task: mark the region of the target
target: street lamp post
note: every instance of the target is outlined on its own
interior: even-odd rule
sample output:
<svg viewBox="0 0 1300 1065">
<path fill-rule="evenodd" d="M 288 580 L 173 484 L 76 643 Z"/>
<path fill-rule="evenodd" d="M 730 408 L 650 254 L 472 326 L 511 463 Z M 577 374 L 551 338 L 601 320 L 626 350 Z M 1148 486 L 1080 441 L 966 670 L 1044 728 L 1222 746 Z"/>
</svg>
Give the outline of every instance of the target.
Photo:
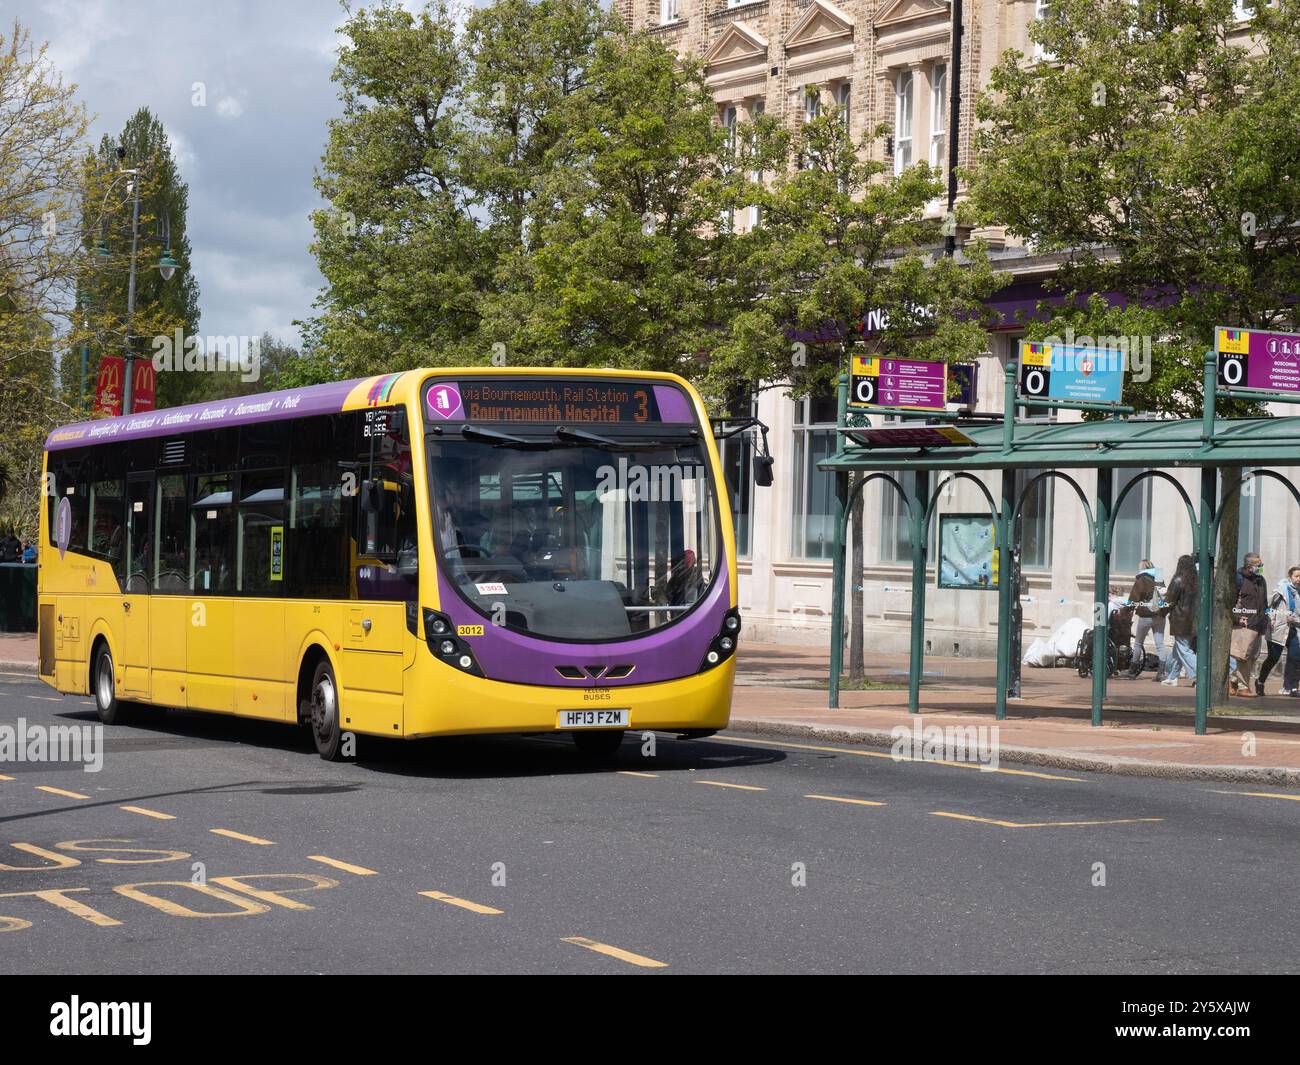
<svg viewBox="0 0 1300 1065">
<path fill-rule="evenodd" d="M 142 172 L 140 168 L 124 168 L 120 176 L 129 176 L 131 180 L 132 204 L 132 235 L 128 282 L 128 302 L 124 341 L 125 346 L 122 415 L 131 415 L 134 398 L 133 393 L 133 364 L 136 357 L 132 342 L 132 332 L 136 298 L 137 272 L 137 258 L 139 243 L 140 183 Z M 181 265 L 172 257 L 170 243 L 170 227 L 168 218 L 163 237 L 164 251 L 156 266 L 163 280 L 168 282 Z M 106 241 L 102 237 L 97 243 L 97 255 L 101 258 L 110 258 Z M 125 148 L 119 147 L 117 151 L 119 160 L 125 158 Z M 83 383 L 88 369 L 83 364 Z M 112 185 L 105 197 L 105 203 L 112 190 Z"/>
<path fill-rule="evenodd" d="M 122 412 L 124 416 L 132 413 L 133 395 L 133 364 L 135 356 L 132 341 L 132 329 L 136 290 L 136 258 L 138 247 L 138 230 L 140 199 L 140 169 L 130 170 L 133 196 L 132 239 L 128 287 L 128 303 L 125 330 L 125 346 L 123 400 Z"/>
</svg>

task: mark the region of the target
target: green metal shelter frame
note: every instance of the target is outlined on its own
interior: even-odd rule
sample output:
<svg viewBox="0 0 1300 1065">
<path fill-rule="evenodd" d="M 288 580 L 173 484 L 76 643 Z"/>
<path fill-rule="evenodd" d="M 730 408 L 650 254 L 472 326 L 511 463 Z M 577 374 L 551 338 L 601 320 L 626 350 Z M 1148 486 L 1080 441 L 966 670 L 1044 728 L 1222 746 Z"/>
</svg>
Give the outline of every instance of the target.
<svg viewBox="0 0 1300 1065">
<path fill-rule="evenodd" d="M 950 482 L 969 479 L 981 487 L 994 522 L 999 565 L 996 718 L 1006 718 L 1013 605 L 1013 538 L 1026 496 L 1040 481 L 1056 477 L 1071 486 L 1084 508 L 1094 569 L 1092 724 L 1100 727 L 1107 686 L 1107 606 L 1114 518 L 1130 492 L 1145 480 L 1165 480 L 1176 489 L 1186 508 L 1198 569 L 1196 734 L 1205 734 L 1210 701 L 1209 682 L 1212 653 L 1212 575 L 1219 530 L 1225 508 L 1253 476 L 1280 481 L 1300 505 L 1300 492 L 1290 480 L 1270 469 L 1253 468 L 1218 498 L 1220 468 L 1300 465 L 1300 417 L 1215 419 L 1216 355 L 1210 350 L 1204 359 L 1205 412 L 1200 420 L 1124 420 L 1118 416 L 1132 409 L 1111 405 L 1078 405 L 1112 414 L 1108 420 L 1065 424 L 1018 424 L 1011 415 L 996 423 L 960 426 L 972 444 L 927 447 L 865 444 L 848 424 L 848 377 L 839 378 L 839 445 L 835 454 L 819 463 L 819 468 L 835 473 L 837 509 L 833 561 L 833 590 L 829 706 L 838 708 L 844 639 L 845 555 L 848 524 L 857 493 L 875 479 L 892 486 L 906 504 L 912 547 L 912 603 L 909 675 L 909 712 L 918 713 L 924 655 L 927 543 L 940 492 Z M 1169 468 L 1198 468 L 1201 472 L 1198 505 L 1194 505 L 1183 485 L 1165 470 Z M 1017 358 L 1007 359 L 1004 386 L 1008 414 L 1030 403 L 1016 398 Z M 1084 489 L 1066 470 L 1086 468 L 1097 471 L 1097 486 L 1091 505 Z M 1147 468 L 1113 499 L 1114 470 L 1124 468 Z M 1001 506 L 975 471 L 1001 470 Z M 1017 496 L 1015 471 L 1050 466 L 1031 479 Z M 910 492 L 893 473 L 915 473 Z M 930 492 L 931 472 L 949 474 Z M 867 472 L 850 493 L 849 474 Z"/>
</svg>

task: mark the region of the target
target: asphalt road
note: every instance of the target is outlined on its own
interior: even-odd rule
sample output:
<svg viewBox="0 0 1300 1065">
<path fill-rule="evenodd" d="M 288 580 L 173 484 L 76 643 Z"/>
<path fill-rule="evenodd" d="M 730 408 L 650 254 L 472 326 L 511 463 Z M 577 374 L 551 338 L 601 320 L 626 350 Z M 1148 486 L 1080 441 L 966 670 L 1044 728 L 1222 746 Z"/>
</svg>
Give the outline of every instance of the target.
<svg viewBox="0 0 1300 1065">
<path fill-rule="evenodd" d="M 414 744 L 372 740 L 355 764 L 324 764 L 303 734 L 281 726 L 171 710 L 137 727 L 106 728 L 102 772 L 67 763 L 0 762 L 0 972 L 17 973 L 535 972 L 540 973 L 1071 972 L 1112 973 L 1293 972 L 1300 968 L 1300 925 L 1293 910 L 1300 854 L 1300 792 L 1005 767 L 998 771 L 890 759 L 887 752 L 733 734 L 688 742 L 659 734 L 654 758 L 630 735 L 613 764 L 592 768 L 565 737 L 457 739 Z M 58 696 L 31 677 L 0 675 L 0 724 L 96 724 L 89 699 Z"/>
</svg>

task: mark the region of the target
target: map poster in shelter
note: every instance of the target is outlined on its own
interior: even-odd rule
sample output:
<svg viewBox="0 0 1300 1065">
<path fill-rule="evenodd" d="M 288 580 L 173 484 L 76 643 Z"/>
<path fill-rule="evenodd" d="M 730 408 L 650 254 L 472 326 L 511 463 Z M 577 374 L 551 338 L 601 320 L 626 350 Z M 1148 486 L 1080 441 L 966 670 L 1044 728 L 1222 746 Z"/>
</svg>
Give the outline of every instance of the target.
<svg viewBox="0 0 1300 1065">
<path fill-rule="evenodd" d="M 940 553 L 939 588 L 994 590 L 998 588 L 998 556 L 993 517 L 987 514 L 939 514 L 939 547 Z"/>
</svg>

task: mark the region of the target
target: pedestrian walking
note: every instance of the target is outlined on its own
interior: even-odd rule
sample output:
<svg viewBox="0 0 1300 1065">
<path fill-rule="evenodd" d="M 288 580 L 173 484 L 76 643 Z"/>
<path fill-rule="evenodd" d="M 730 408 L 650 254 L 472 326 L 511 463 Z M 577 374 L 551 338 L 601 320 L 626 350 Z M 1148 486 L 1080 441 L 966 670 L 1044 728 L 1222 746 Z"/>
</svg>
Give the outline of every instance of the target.
<svg viewBox="0 0 1300 1065">
<path fill-rule="evenodd" d="M 1267 655 L 1256 683 L 1256 694 L 1264 696 L 1266 680 L 1285 652 L 1286 660 L 1280 694 L 1300 698 L 1300 566 L 1292 566 L 1288 572 L 1287 577 L 1279 581 L 1270 600 L 1270 628 L 1267 634 Z"/>
<path fill-rule="evenodd" d="M 1166 619 L 1173 646 L 1170 652 L 1166 674 L 1161 683 L 1176 688 L 1180 674 L 1195 680 L 1197 667 L 1196 655 L 1192 648 L 1192 640 L 1197 627 L 1198 578 L 1195 558 L 1187 553 L 1179 558 L 1174 575 L 1167 588 L 1164 606 L 1159 609 Z"/>
<path fill-rule="evenodd" d="M 1244 698 L 1256 698 L 1256 692 L 1254 683 L 1261 647 L 1266 642 L 1264 636 L 1269 628 L 1269 593 L 1263 573 L 1263 560 L 1257 553 L 1252 552 L 1245 555 L 1236 575 L 1238 597 L 1232 612 L 1233 622 L 1229 662 L 1229 694 Z"/>
</svg>

